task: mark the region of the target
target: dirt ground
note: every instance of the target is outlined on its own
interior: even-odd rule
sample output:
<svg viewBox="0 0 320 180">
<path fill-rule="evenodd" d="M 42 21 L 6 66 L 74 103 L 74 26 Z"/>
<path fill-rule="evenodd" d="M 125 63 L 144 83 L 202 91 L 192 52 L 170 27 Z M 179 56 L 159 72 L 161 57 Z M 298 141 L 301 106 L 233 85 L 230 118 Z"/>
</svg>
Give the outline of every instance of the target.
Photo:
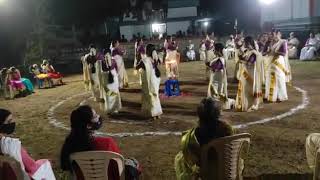
<svg viewBox="0 0 320 180">
<path fill-rule="evenodd" d="M 305 139 L 308 134 L 314 132 L 319 132 L 320 126 L 319 120 L 320 116 L 319 106 L 316 102 L 320 100 L 319 86 L 320 82 L 320 62 L 313 61 L 307 62 L 291 61 L 294 78 L 293 85 L 308 91 L 310 102 L 307 108 L 294 115 L 280 121 L 276 121 L 265 124 L 251 126 L 245 129 L 238 130 L 238 132 L 248 132 L 252 134 L 252 141 L 249 156 L 245 161 L 245 177 L 254 177 L 264 174 L 303 174 L 311 172 L 307 166 L 305 154 Z M 162 96 L 161 101 L 164 113 L 161 120 L 152 121 L 143 117 L 140 113 L 141 98 L 138 80 L 133 74 L 132 70 L 128 70 L 129 79 L 131 83 L 129 88 L 121 92 L 122 102 L 124 107 L 120 114 L 115 116 L 108 116 L 100 110 L 101 104 L 92 101 L 89 94 L 70 99 L 56 109 L 54 116 L 68 127 L 70 112 L 84 100 L 98 111 L 104 117 L 104 125 L 101 131 L 110 133 L 161 132 L 169 131 L 180 132 L 191 128 L 197 124 L 196 108 L 201 99 L 206 96 L 207 84 L 204 65 L 200 62 L 188 62 L 180 65 L 180 80 L 183 96 L 170 98 Z M 0 107 L 10 109 L 13 113 L 18 124 L 16 134 L 33 157 L 38 158 L 50 158 L 53 162 L 59 179 L 65 179 L 65 175 L 59 170 L 59 154 L 64 139 L 68 131 L 54 127 L 47 118 L 47 113 L 50 107 L 67 98 L 85 92 L 80 75 L 65 77 L 66 85 L 51 89 L 37 90 L 35 94 L 27 97 L 13 100 L 0 100 Z M 173 165 L 175 155 L 179 152 L 180 137 L 172 134 L 167 136 L 149 136 L 115 137 L 124 157 L 134 157 L 139 160 L 143 167 L 142 179 L 176 179 Z M 257 112 L 244 113 L 229 111 L 223 113 L 222 119 L 229 121 L 232 125 L 255 121 L 284 113 L 301 103 L 302 95 L 292 87 L 288 87 L 290 101 L 273 104 L 265 104 Z M 229 93 L 231 97 L 235 97 L 237 84 L 229 83 Z M 232 79 L 233 73 L 233 65 L 230 61 L 228 65 L 229 78 Z M 164 69 L 162 67 L 162 81 L 165 77 Z"/>
</svg>

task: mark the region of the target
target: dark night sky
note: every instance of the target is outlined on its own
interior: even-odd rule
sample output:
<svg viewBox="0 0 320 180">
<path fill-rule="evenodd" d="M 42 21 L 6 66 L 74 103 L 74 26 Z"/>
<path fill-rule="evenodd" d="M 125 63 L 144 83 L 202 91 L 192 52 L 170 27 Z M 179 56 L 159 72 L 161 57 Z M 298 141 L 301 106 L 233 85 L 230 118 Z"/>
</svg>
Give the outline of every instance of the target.
<svg viewBox="0 0 320 180">
<path fill-rule="evenodd" d="M 32 13 L 33 11 L 33 6 L 30 1 L 38 2 L 38 0 L 7 0 L 6 4 L 0 4 L 0 66 L 5 61 L 18 59 L 22 59 L 22 51 L 25 45 L 25 40 L 31 27 L 32 22 L 35 18 Z M 49 8 L 53 21 L 58 24 L 64 24 L 69 25 L 74 24 L 82 26 L 88 26 L 102 22 L 107 16 L 119 16 L 123 11 L 129 5 L 128 0 L 47 0 Z M 215 16 L 227 19 L 239 18 L 239 24 L 248 28 L 258 26 L 259 22 L 259 10 L 257 2 L 259 0 L 200 0 L 201 7 L 199 8 L 205 9 Z M 159 3 L 159 0 L 152 0 L 154 1 Z"/>
</svg>

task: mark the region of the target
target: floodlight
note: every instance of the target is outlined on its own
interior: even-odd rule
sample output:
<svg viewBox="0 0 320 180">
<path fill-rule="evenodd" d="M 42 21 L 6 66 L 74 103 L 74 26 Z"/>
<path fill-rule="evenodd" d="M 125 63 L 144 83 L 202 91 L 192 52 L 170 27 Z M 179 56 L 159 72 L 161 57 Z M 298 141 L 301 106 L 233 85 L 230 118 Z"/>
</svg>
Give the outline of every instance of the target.
<svg viewBox="0 0 320 180">
<path fill-rule="evenodd" d="M 152 32 L 159 32 L 161 27 L 161 24 L 155 23 L 153 23 L 152 26 Z"/>
<path fill-rule="evenodd" d="M 267 5 L 269 5 L 275 2 L 275 0 L 259 0 L 260 2 L 261 3 Z"/>
<path fill-rule="evenodd" d="M 209 22 L 207 21 L 202 24 L 206 27 L 209 25 Z"/>
</svg>

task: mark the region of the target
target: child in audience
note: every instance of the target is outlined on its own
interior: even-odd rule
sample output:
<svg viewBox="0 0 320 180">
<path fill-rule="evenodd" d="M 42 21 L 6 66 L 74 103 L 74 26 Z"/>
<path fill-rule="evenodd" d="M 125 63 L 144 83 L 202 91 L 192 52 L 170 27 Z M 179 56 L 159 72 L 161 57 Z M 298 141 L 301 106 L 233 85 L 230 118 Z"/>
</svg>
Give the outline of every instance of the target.
<svg viewBox="0 0 320 180">
<path fill-rule="evenodd" d="M 233 131 L 232 126 L 225 122 L 219 120 L 220 114 L 221 109 L 218 101 L 216 101 L 211 98 L 204 98 L 201 102 L 197 109 L 199 119 L 199 123 L 198 127 L 189 130 L 185 132 L 182 138 L 181 143 L 181 151 L 177 155 L 175 159 L 175 167 L 177 178 L 179 180 L 194 179 L 198 179 L 199 175 L 201 146 L 208 144 L 211 141 L 217 138 L 233 135 Z"/>
<path fill-rule="evenodd" d="M 55 180 L 54 174 L 52 170 L 50 162 L 47 160 L 40 160 L 36 161 L 31 158 L 27 152 L 22 146 L 20 140 L 12 137 L 13 132 L 14 134 L 16 124 L 10 111 L 4 109 L 0 109 L 0 154 L 12 157 L 14 159 L 20 163 L 23 173 L 25 179 L 38 179 Z M 12 168 L 8 165 L 4 165 L 1 170 L 1 175 L 0 179 L 8 179 L 13 180 L 17 179 L 16 175 L 14 174 Z"/>
</svg>

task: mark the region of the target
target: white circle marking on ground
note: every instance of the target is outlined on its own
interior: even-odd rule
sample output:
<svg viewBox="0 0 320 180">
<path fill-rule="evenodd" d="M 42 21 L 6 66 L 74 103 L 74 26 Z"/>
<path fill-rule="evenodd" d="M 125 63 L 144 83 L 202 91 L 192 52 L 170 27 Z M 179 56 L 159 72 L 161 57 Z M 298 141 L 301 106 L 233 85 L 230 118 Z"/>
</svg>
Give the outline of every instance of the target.
<svg viewBox="0 0 320 180">
<path fill-rule="evenodd" d="M 272 121 L 281 120 L 287 117 L 291 116 L 301 110 L 305 109 L 309 104 L 310 103 L 307 91 L 295 86 L 294 87 L 295 89 L 302 94 L 302 102 L 297 106 L 282 114 L 276 116 L 263 119 L 247 123 L 241 124 L 232 127 L 239 129 L 244 128 L 246 128 L 252 125 L 262 124 L 267 123 Z M 114 133 L 96 132 L 97 135 L 107 136 L 118 137 L 123 137 L 144 136 L 166 136 L 170 135 L 179 136 L 183 133 L 180 131 L 175 132 L 171 131 L 154 131 L 156 132 L 151 132 L 133 133 L 129 132 L 121 133 Z M 51 124 L 57 128 L 63 129 L 66 130 L 71 130 L 66 125 L 54 117 L 55 110 L 66 102 L 74 98 L 87 95 L 90 93 L 85 92 L 87 93 L 82 93 L 71 96 L 59 102 L 50 108 L 47 113 L 47 117 L 50 123 Z M 132 122 L 120 121 L 116 123 L 121 123 L 134 124 L 136 124 Z M 92 97 L 89 97 L 81 102 L 80 105 L 81 105 L 85 104 L 87 100 L 91 98 Z M 111 122 L 115 122 L 117 121 L 113 121 Z"/>
</svg>

